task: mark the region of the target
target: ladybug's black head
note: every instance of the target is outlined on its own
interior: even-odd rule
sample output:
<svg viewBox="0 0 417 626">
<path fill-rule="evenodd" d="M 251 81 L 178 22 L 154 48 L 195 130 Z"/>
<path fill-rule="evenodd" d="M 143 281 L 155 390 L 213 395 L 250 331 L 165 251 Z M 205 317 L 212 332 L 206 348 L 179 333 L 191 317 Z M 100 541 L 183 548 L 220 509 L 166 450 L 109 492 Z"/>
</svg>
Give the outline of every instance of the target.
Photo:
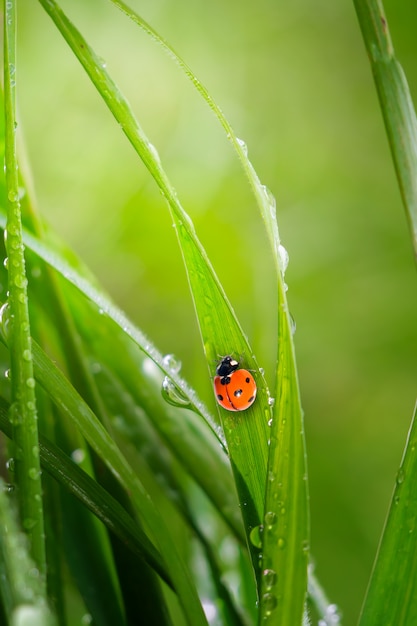
<svg viewBox="0 0 417 626">
<path fill-rule="evenodd" d="M 225 356 L 221 361 L 217 367 L 216 371 L 217 375 L 223 378 L 227 377 L 234 371 L 239 368 L 239 362 L 234 359 L 230 356 Z"/>
</svg>

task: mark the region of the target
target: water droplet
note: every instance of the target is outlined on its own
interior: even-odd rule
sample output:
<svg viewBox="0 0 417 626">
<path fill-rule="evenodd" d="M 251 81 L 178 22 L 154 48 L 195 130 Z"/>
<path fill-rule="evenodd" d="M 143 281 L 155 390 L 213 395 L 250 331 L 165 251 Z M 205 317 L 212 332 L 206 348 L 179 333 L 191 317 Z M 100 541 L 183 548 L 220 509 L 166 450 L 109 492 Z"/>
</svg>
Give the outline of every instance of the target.
<svg viewBox="0 0 417 626">
<path fill-rule="evenodd" d="M 13 203 L 18 201 L 19 197 L 18 193 L 16 190 L 12 189 L 8 191 L 8 197 L 9 201 Z M 10 230 L 9 231 L 10 233 Z"/>
<path fill-rule="evenodd" d="M 273 418 L 271 417 L 268 421 L 268 426 L 271 427 L 273 423 Z"/>
<path fill-rule="evenodd" d="M 163 357 L 162 362 L 165 368 L 171 372 L 171 373 L 176 374 L 180 371 L 182 364 L 173 354 L 168 354 Z"/>
<path fill-rule="evenodd" d="M 237 137 L 237 141 L 242 150 L 246 157 L 247 155 L 248 157 L 248 149 L 245 141 Z"/>
<path fill-rule="evenodd" d="M 9 303 L 5 302 L 0 309 L 0 330 L 6 342 L 10 333 L 12 316 L 11 315 Z"/>
<path fill-rule="evenodd" d="M 35 445 L 34 447 L 33 445 L 32 452 L 33 456 L 37 458 L 39 457 L 39 446 Z"/>
<path fill-rule="evenodd" d="M 296 331 L 296 322 L 294 318 L 290 312 L 290 330 L 292 335 L 294 335 Z"/>
<path fill-rule="evenodd" d="M 13 457 L 12 457 L 6 461 L 6 467 L 9 472 L 14 472 L 15 470 L 15 461 Z"/>
<path fill-rule="evenodd" d="M 37 480 L 39 478 L 40 474 L 39 470 L 37 468 L 33 467 L 28 470 L 28 474 L 29 478 L 33 480 Z"/>
<path fill-rule="evenodd" d="M 263 525 L 258 525 L 251 530 L 249 537 L 252 544 L 257 548 L 262 548 Z"/>
<path fill-rule="evenodd" d="M 266 592 L 262 597 L 261 602 L 265 617 L 269 617 L 276 607 L 277 605 L 277 599 L 275 595 L 269 592 Z"/>
<path fill-rule="evenodd" d="M 266 569 L 262 572 L 265 589 L 269 590 L 273 587 L 274 587 L 277 581 L 277 576 L 275 570 L 271 569 Z"/>
<path fill-rule="evenodd" d="M 286 544 L 286 542 L 284 538 L 280 537 L 277 542 L 278 548 L 283 549 L 285 548 Z"/>
<path fill-rule="evenodd" d="M 25 275 L 21 274 L 19 274 L 19 275 L 15 277 L 14 282 L 15 286 L 20 289 L 26 288 L 27 284 L 27 280 Z"/>
<path fill-rule="evenodd" d="M 74 463 L 79 464 L 83 462 L 85 458 L 85 452 L 83 449 L 79 448 L 74 450 L 73 450 L 71 454 L 71 459 L 72 459 Z"/>
<path fill-rule="evenodd" d="M 9 410 L 9 420 L 12 425 L 19 425 L 21 422 L 21 412 L 19 404 L 15 402 L 10 405 Z"/>
<path fill-rule="evenodd" d="M 262 376 L 263 376 L 265 372 L 264 368 L 261 367 L 260 369 L 259 367 L 259 371 Z"/>
<path fill-rule="evenodd" d="M 265 514 L 264 518 L 265 526 L 269 528 L 270 529 L 276 524 L 277 520 L 277 516 L 275 512 L 271 511 Z"/>
<path fill-rule="evenodd" d="M 16 486 L 10 483 L 4 483 L 4 490 L 6 494 L 10 494 L 14 492 Z"/>
<path fill-rule="evenodd" d="M 22 356 L 25 361 L 30 361 L 32 355 L 30 350 L 29 349 L 25 349 L 27 350 L 24 350 Z"/>
<path fill-rule="evenodd" d="M 190 401 L 185 395 L 167 375 L 163 380 L 161 392 L 163 397 L 166 402 L 174 406 L 183 407 L 190 406 Z"/>
<path fill-rule="evenodd" d="M 402 484 L 404 480 L 405 476 L 404 470 L 401 468 L 400 468 L 397 474 L 396 481 L 398 485 Z"/>
<path fill-rule="evenodd" d="M 87 613 L 86 613 L 82 616 L 81 620 L 81 624 L 87 626 L 90 624 L 92 624 L 93 619 L 91 614 Z"/>
<path fill-rule="evenodd" d="M 4 375 L 7 380 L 10 380 L 11 378 L 11 371 L 9 368 L 5 370 Z"/>
<path fill-rule="evenodd" d="M 268 473 L 268 480 L 271 482 L 275 481 L 276 477 L 275 473 L 271 470 Z"/>
<path fill-rule="evenodd" d="M 275 402 L 275 398 L 274 398 L 270 396 L 268 398 L 268 405 L 270 406 L 274 406 Z"/>
<path fill-rule="evenodd" d="M 35 381 L 36 380 L 32 377 L 28 377 L 26 381 L 26 386 L 31 389 L 34 389 L 36 384 Z"/>
<path fill-rule="evenodd" d="M 4 262 L 3 260 L 3 264 L 6 270 L 8 269 L 9 262 L 8 257 L 5 257 Z"/>
<path fill-rule="evenodd" d="M 280 267 L 282 275 L 284 276 L 289 262 L 289 255 L 285 247 L 281 244 L 279 244 L 278 251 Z"/>
</svg>

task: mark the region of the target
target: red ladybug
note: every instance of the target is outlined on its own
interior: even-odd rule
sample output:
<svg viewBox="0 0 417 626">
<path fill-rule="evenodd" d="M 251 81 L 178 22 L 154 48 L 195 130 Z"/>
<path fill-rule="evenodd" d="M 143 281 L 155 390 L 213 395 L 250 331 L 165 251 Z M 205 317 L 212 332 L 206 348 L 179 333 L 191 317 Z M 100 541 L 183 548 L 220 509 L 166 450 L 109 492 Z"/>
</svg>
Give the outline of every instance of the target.
<svg viewBox="0 0 417 626">
<path fill-rule="evenodd" d="M 230 411 L 242 411 L 248 409 L 253 403 L 256 397 L 257 387 L 254 379 L 250 372 L 244 369 L 239 369 L 239 363 L 230 356 L 225 356 L 216 368 L 216 375 L 214 379 L 214 388 L 217 401 L 224 408 Z"/>
</svg>

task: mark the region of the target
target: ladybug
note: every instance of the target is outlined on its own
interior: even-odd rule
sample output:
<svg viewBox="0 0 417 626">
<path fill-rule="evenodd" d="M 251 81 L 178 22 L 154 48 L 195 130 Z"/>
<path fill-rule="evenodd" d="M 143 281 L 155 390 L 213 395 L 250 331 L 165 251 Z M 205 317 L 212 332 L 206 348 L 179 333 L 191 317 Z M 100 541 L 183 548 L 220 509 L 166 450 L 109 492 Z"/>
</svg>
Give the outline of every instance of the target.
<svg viewBox="0 0 417 626">
<path fill-rule="evenodd" d="M 254 379 L 251 373 L 244 369 L 239 369 L 239 362 L 230 356 L 224 356 L 216 369 L 216 375 L 214 379 L 214 389 L 217 401 L 224 408 L 230 411 L 242 411 L 248 409 L 253 403 L 256 397 L 257 387 Z"/>
</svg>

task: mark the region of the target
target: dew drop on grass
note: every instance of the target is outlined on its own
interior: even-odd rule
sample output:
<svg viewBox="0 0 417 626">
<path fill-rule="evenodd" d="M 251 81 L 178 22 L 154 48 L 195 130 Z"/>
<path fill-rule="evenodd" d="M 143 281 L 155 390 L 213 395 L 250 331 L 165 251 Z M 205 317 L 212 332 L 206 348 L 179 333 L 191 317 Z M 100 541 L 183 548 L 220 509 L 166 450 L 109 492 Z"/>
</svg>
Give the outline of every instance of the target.
<svg viewBox="0 0 417 626">
<path fill-rule="evenodd" d="M 190 406 L 190 401 L 186 395 L 182 392 L 167 375 L 163 380 L 161 392 L 164 399 L 168 403 L 174 406 L 181 407 L 186 407 Z"/>
<path fill-rule="evenodd" d="M 6 461 L 6 467 L 9 472 L 14 472 L 15 470 L 15 461 L 13 457 L 12 457 Z"/>
<path fill-rule="evenodd" d="M 237 141 L 242 150 L 246 157 L 247 155 L 248 157 L 248 149 L 245 141 L 237 137 Z"/>
<path fill-rule="evenodd" d="M 270 511 L 265 514 L 264 519 L 265 525 L 268 529 L 272 529 L 273 527 L 277 522 L 277 516 L 275 512 L 271 511 Z"/>
<path fill-rule="evenodd" d="M 182 363 L 173 354 L 168 354 L 163 357 L 162 361 L 165 368 L 169 370 L 171 373 L 176 374 L 181 370 Z"/>
<path fill-rule="evenodd" d="M 35 379 L 32 377 L 28 377 L 26 380 L 26 386 L 31 389 L 34 389 L 35 387 Z"/>
<path fill-rule="evenodd" d="M 8 269 L 9 262 L 8 257 L 5 257 L 4 262 L 3 260 L 3 264 L 6 270 Z"/>
<path fill-rule="evenodd" d="M 73 450 L 71 454 L 71 458 L 74 463 L 79 464 L 83 462 L 85 458 L 85 452 L 82 448 L 78 448 L 74 450 Z"/>
<path fill-rule="evenodd" d="M 0 329 L 3 336 L 7 342 L 10 333 L 11 319 L 11 315 L 9 303 L 5 302 L 0 309 Z"/>
<path fill-rule="evenodd" d="M 252 544 L 257 548 L 262 548 L 263 525 L 258 525 L 251 530 L 249 537 Z"/>
<path fill-rule="evenodd" d="M 288 252 L 285 247 L 281 244 L 279 244 L 278 250 L 281 273 L 284 276 L 289 263 L 289 256 Z"/>
<path fill-rule="evenodd" d="M 271 569 L 264 569 L 262 573 L 265 589 L 269 590 L 273 588 L 275 585 L 277 580 L 277 576 L 275 570 Z"/>
<path fill-rule="evenodd" d="M 269 592 L 268 592 L 263 595 L 261 600 L 263 611 L 266 617 L 269 617 L 271 614 L 275 609 L 277 605 L 277 599 L 275 595 Z"/>
<path fill-rule="evenodd" d="M 399 485 L 403 483 L 405 476 L 404 470 L 401 467 L 398 471 L 396 479 L 397 484 Z"/>
</svg>

